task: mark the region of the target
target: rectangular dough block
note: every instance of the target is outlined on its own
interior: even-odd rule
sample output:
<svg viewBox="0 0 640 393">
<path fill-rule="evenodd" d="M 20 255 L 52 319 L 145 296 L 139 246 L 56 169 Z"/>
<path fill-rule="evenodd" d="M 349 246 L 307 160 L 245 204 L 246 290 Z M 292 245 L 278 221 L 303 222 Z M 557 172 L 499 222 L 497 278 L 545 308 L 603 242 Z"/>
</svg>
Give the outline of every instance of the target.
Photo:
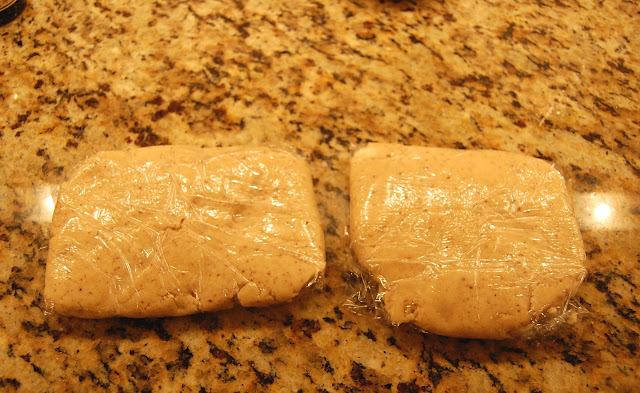
<svg viewBox="0 0 640 393">
<path fill-rule="evenodd" d="M 356 257 L 380 282 L 384 307 L 391 321 L 396 324 L 410 322 L 429 332 L 456 337 L 501 339 L 512 336 L 535 323 L 543 313 L 554 307 L 562 309 L 585 275 L 583 243 L 563 177 L 550 163 L 520 154 L 497 151 L 469 151 L 384 144 L 371 144 L 356 152 L 351 163 L 351 225 L 352 243 Z"/>
<path fill-rule="evenodd" d="M 234 148 L 200 148 L 180 146 L 159 146 L 127 151 L 101 152 L 86 160 L 60 189 L 52 223 L 44 295 L 47 304 L 60 314 L 89 318 L 174 316 L 230 308 L 236 303 L 246 306 L 262 306 L 289 301 L 305 286 L 324 271 L 325 263 L 323 233 L 314 196 L 310 171 L 304 160 L 287 152 L 260 147 Z"/>
</svg>

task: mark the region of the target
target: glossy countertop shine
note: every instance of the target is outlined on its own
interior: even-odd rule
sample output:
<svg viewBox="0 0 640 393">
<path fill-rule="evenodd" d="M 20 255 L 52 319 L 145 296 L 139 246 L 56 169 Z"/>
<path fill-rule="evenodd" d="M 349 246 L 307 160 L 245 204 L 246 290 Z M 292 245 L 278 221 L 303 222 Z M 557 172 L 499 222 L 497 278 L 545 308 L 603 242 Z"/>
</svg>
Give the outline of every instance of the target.
<svg viewBox="0 0 640 393">
<path fill-rule="evenodd" d="M 278 2 L 246 1 L 77 2 L 44 0 L 30 2 L 20 18 L 0 28 L 0 391 L 229 392 L 239 391 L 364 392 L 427 392 L 431 391 L 520 392 L 636 391 L 639 381 L 640 287 L 640 58 L 640 7 L 633 2 L 559 1 L 425 1 L 405 2 L 351 1 Z M 249 145 L 282 146 L 304 155 L 310 163 L 326 236 L 328 269 L 324 278 L 289 304 L 263 309 L 240 309 L 178 318 L 82 320 L 45 313 L 42 297 L 50 221 L 59 185 L 82 159 L 97 151 L 168 143 L 204 146 Z M 584 240 L 588 274 L 575 299 L 577 314 L 548 335 L 534 340 L 493 341 L 450 339 L 416 331 L 409 326 L 392 327 L 366 310 L 356 314 L 346 304 L 359 285 L 348 244 L 348 168 L 351 151 L 369 140 L 430 146 L 517 151 L 554 162 L 567 180 Z"/>
</svg>

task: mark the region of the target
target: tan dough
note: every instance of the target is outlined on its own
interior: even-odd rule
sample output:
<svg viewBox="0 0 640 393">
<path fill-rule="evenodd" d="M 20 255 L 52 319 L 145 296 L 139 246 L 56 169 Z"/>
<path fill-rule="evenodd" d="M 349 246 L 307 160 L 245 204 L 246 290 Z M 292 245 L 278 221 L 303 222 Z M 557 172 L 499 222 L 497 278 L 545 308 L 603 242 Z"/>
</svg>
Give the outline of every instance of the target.
<svg viewBox="0 0 640 393">
<path fill-rule="evenodd" d="M 140 317 L 174 316 L 230 308 L 236 301 L 245 306 L 264 306 L 288 301 L 325 269 L 323 232 L 314 198 L 310 171 L 304 160 L 286 152 L 264 148 L 206 148 L 163 146 L 126 151 L 101 152 L 84 162 L 70 180 L 61 187 L 53 218 L 44 294 L 46 300 L 59 314 L 89 318 L 99 318 L 115 316 Z"/>
<path fill-rule="evenodd" d="M 356 152 L 351 162 L 351 223 L 352 243 L 357 259 L 380 281 L 385 310 L 394 324 L 411 322 L 428 332 L 455 337 L 500 339 L 512 336 L 533 323 L 550 307 L 564 306 L 585 275 L 583 243 L 562 175 L 548 162 L 519 154 L 496 151 L 469 151 L 384 144 L 371 144 Z"/>
</svg>

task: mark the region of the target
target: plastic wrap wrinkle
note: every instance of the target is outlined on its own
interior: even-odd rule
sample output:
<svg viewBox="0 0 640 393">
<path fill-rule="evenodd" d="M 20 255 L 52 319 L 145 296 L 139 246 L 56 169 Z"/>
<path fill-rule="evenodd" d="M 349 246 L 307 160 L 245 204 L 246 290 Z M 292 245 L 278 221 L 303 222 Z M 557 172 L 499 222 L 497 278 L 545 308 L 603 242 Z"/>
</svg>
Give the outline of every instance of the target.
<svg viewBox="0 0 640 393">
<path fill-rule="evenodd" d="M 351 228 L 353 249 L 357 259 L 379 281 L 379 293 L 374 297 L 380 300 L 388 317 L 395 324 L 410 322 L 427 331 L 445 335 L 474 338 L 505 338 L 517 335 L 534 325 L 548 309 L 559 306 L 562 310 L 583 279 L 585 272 L 582 240 L 562 175 L 550 163 L 519 154 L 495 151 L 466 151 L 385 144 L 371 144 L 355 153 L 351 165 Z"/>
<path fill-rule="evenodd" d="M 262 306 L 291 300 L 302 287 L 315 280 L 325 270 L 324 241 L 308 167 L 303 160 L 287 152 L 265 148 L 201 148 L 178 146 L 164 146 L 139 149 L 127 152 L 102 152 L 88 159 L 61 188 L 53 218 L 45 284 L 45 299 L 55 311 L 68 315 L 96 318 L 115 316 L 141 317 L 181 315 L 202 311 L 212 311 L 232 307 L 236 301 L 245 306 Z"/>
</svg>

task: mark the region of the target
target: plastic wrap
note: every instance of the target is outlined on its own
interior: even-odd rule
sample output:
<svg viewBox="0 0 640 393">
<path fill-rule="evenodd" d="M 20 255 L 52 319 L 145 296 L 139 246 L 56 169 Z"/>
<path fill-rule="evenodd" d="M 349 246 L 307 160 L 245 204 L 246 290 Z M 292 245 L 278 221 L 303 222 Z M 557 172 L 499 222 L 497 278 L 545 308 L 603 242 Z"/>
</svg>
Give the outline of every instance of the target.
<svg viewBox="0 0 640 393">
<path fill-rule="evenodd" d="M 171 146 L 160 146 L 127 151 L 101 152 L 85 161 L 60 189 L 53 217 L 44 291 L 45 301 L 54 311 L 66 315 L 91 318 L 118 316 L 135 317 L 173 316 L 230 308 L 236 303 L 246 306 L 262 306 L 289 301 L 306 285 L 315 280 L 325 269 L 324 240 L 309 170 L 304 160 L 287 152 L 265 148 L 203 148 Z"/>
<path fill-rule="evenodd" d="M 369 297 L 383 308 L 385 314 L 393 324 L 412 323 L 425 331 L 453 337 L 503 339 L 542 329 L 560 316 L 585 275 L 583 243 L 563 177 L 550 163 L 520 154 L 496 151 L 469 151 L 384 144 L 371 144 L 355 152 L 351 164 L 351 233 L 353 250 L 357 259 L 377 281 L 374 293 L 359 293 L 360 300 Z"/>
</svg>

